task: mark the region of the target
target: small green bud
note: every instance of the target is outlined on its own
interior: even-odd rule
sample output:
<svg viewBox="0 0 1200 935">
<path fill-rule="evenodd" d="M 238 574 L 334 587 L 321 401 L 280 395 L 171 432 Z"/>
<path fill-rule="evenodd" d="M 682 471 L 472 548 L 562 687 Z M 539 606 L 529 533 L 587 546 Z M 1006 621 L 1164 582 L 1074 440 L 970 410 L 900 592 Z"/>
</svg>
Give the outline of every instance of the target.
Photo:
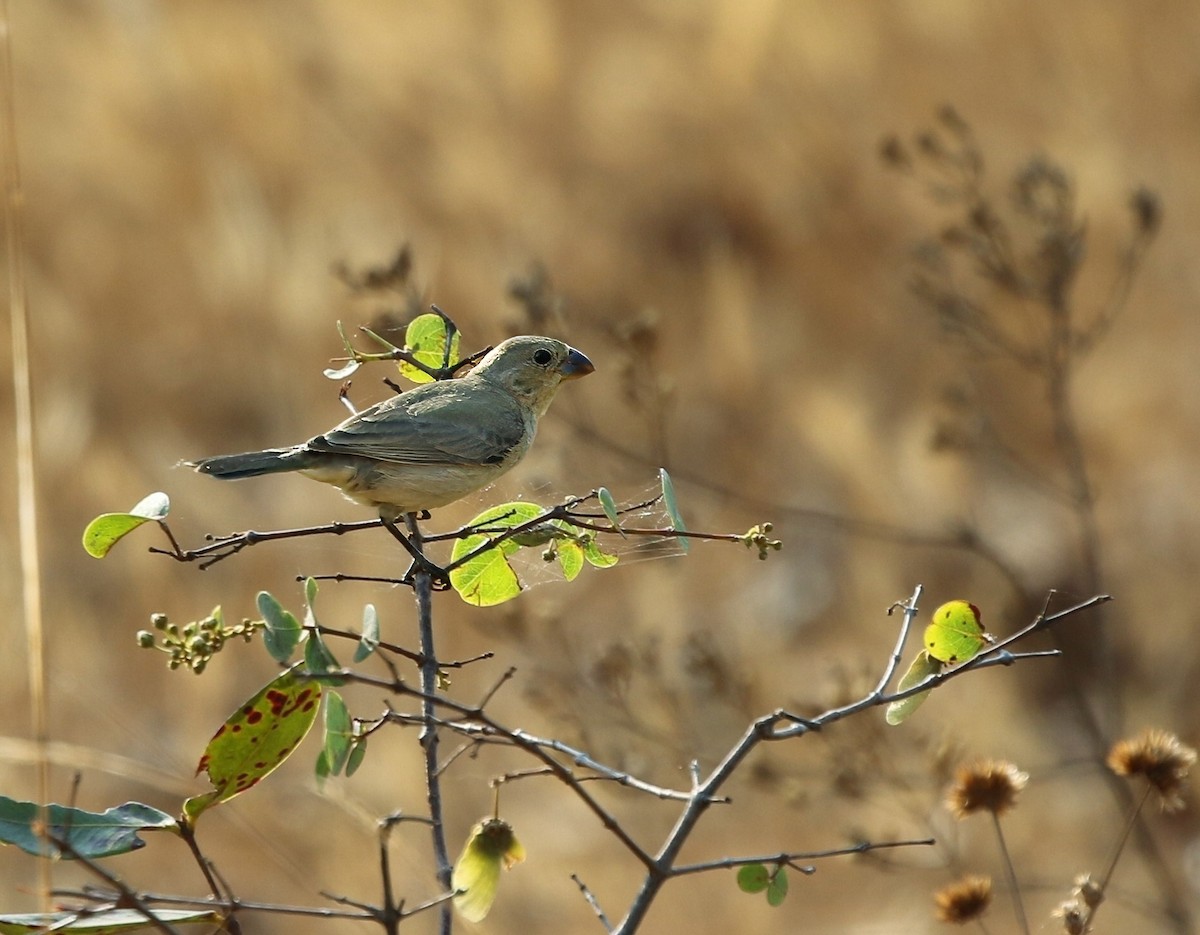
<svg viewBox="0 0 1200 935">
<path fill-rule="evenodd" d="M 156 629 L 161 630 L 165 629 L 168 623 L 168 618 L 166 614 L 162 613 L 153 613 L 150 618 L 152 626 Z"/>
<path fill-rule="evenodd" d="M 152 648 L 155 644 L 155 636 L 153 632 L 146 630 L 139 630 L 136 635 L 136 639 L 140 648 Z"/>
</svg>

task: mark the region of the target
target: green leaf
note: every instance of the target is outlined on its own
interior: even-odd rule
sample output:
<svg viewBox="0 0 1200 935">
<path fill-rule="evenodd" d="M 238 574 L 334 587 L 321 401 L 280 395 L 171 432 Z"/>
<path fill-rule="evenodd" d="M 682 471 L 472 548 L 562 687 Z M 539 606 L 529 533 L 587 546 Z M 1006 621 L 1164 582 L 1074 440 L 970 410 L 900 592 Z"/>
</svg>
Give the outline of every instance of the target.
<svg viewBox="0 0 1200 935">
<path fill-rule="evenodd" d="M 377 611 L 373 604 L 365 604 L 363 615 L 362 634 L 353 658 L 354 663 L 362 662 L 372 654 L 379 645 L 380 637 L 380 629 Z"/>
<path fill-rule="evenodd" d="M 662 491 L 663 504 L 671 521 L 673 530 L 685 533 L 686 529 L 679 511 L 672 481 L 668 473 L 664 468 L 660 468 L 659 472 Z M 685 554 L 690 548 L 690 540 L 686 537 L 678 537 L 680 547 Z"/>
<path fill-rule="evenodd" d="M 465 602 L 481 607 L 494 606 L 516 597 L 521 592 L 521 585 L 515 572 L 507 562 L 501 546 L 483 553 L 450 572 L 451 585 Z"/>
<path fill-rule="evenodd" d="M 595 567 L 602 568 L 611 567 L 618 563 L 619 557 L 615 554 L 604 552 L 599 546 L 594 538 L 589 538 L 582 546 L 584 556 L 588 563 Z"/>
<path fill-rule="evenodd" d="M 83 912 L 67 912 L 12 914 L 0 914 L 0 935 L 31 935 L 49 932 L 84 932 L 90 935 L 112 935 L 139 930 L 152 930 L 156 928 L 147 918 L 146 913 L 135 909 L 106 909 Z M 155 908 L 149 912 L 165 926 L 192 924 L 221 925 L 224 916 L 214 910 L 178 910 Z"/>
<path fill-rule="evenodd" d="M 348 777 L 352 776 L 358 770 L 365 758 L 367 747 L 367 736 L 359 736 L 353 744 L 345 767 L 345 775 Z"/>
<path fill-rule="evenodd" d="M 759 863 L 742 865 L 737 874 L 737 883 L 740 889 L 747 893 L 757 893 L 766 889 L 770 882 L 770 875 L 765 865 Z"/>
<path fill-rule="evenodd" d="M 308 637 L 305 644 L 304 659 L 308 673 L 318 676 L 324 676 L 331 672 L 340 672 L 341 666 L 326 645 L 319 632 L 314 629 L 308 631 Z M 341 684 L 343 679 L 339 676 L 334 678 L 321 680 L 327 682 Z"/>
<path fill-rule="evenodd" d="M 450 335 L 447 321 L 437 314 L 427 313 L 416 317 L 407 327 L 405 340 L 406 346 L 414 358 L 434 370 L 458 363 L 460 336 L 456 330 Z M 399 367 L 401 374 L 413 383 L 431 383 L 434 378 L 409 362 L 400 360 Z M 449 351 L 447 354 L 447 342 L 449 342 Z"/>
<path fill-rule="evenodd" d="M 126 513 L 108 513 L 97 517 L 90 522 L 83 533 L 82 543 L 86 552 L 96 558 L 104 558 L 114 545 L 132 531 L 148 522 L 162 520 L 167 516 L 170 506 L 169 499 L 165 493 L 155 492 L 146 497 Z"/>
<path fill-rule="evenodd" d="M 311 728 L 319 708 L 323 687 L 316 681 L 299 678 L 294 667 L 282 673 L 239 707 L 225 722 L 209 742 L 197 768 L 197 772 L 206 772 L 215 790 L 190 798 L 184 804 L 184 814 L 192 824 L 204 810 L 247 791 L 272 772 L 292 754 Z"/>
<path fill-rule="evenodd" d="M 353 736 L 353 723 L 344 701 L 336 691 L 328 690 L 325 694 L 324 741 L 323 752 L 329 775 L 337 775 L 343 771 L 350 753 Z"/>
<path fill-rule="evenodd" d="M 775 872 L 766 891 L 766 897 L 769 904 L 773 907 L 779 907 L 786 898 L 788 891 L 788 879 L 785 866 L 779 866 Z"/>
<path fill-rule="evenodd" d="M 479 606 L 493 606 L 517 596 L 521 590 L 521 585 L 507 558 L 522 546 L 511 537 L 481 553 L 450 572 L 451 585 L 465 602 Z M 470 535 L 455 542 L 451 556 L 452 563 L 485 545 L 503 530 L 516 527 L 535 519 L 544 512 L 540 506 L 526 502 L 512 502 L 488 509 L 471 520 L 470 526 L 486 527 L 493 532 Z"/>
<path fill-rule="evenodd" d="M 571 581 L 575 579 L 581 571 L 585 563 L 583 549 L 578 542 L 571 540 L 566 540 L 559 543 L 556 549 L 555 555 L 566 580 Z"/>
<path fill-rule="evenodd" d="M 627 534 L 621 529 L 618 511 L 616 503 L 610 491 L 605 487 L 600 487 L 597 491 L 597 496 L 603 511 L 610 522 L 613 525 L 623 538 L 628 538 Z"/>
<path fill-rule="evenodd" d="M 943 664 L 922 649 L 917 655 L 897 686 L 897 691 L 903 691 L 916 686 L 942 670 Z M 930 692 L 926 690 L 888 704 L 885 714 L 885 719 L 888 724 L 894 726 L 899 725 L 916 711 L 924 703 Z"/>
<path fill-rule="evenodd" d="M 57 804 L 40 807 L 37 803 L 22 801 L 0 796 L 0 843 L 14 845 L 30 854 L 40 856 L 59 856 L 58 846 L 46 840 L 39 830 L 47 832 L 50 837 L 67 843 L 77 855 L 92 859 L 124 854 L 144 846 L 145 842 L 138 837 L 138 831 L 177 829 L 177 822 L 172 816 L 144 804 L 131 802 L 97 813 Z"/>
<path fill-rule="evenodd" d="M 257 606 L 264 619 L 266 626 L 263 637 L 264 645 L 274 660 L 282 664 L 288 662 L 300 639 L 302 628 L 300 623 L 293 614 L 283 608 L 279 601 L 268 592 L 262 591 L 256 597 Z"/>
</svg>

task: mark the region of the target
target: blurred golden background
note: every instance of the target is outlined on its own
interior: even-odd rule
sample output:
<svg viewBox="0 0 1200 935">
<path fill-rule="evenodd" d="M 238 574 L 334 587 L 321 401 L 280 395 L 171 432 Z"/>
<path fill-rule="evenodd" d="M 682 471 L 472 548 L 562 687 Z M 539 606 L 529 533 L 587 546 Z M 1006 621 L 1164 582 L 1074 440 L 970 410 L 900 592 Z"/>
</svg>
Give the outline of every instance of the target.
<svg viewBox="0 0 1200 935">
<path fill-rule="evenodd" d="M 1195 577 L 1200 567 L 1200 277 L 1200 6 L 1179 0 L 1146 4 L 897 2 L 822 4 L 740 0 L 481 4 L 353 2 L 12 2 L 15 124 L 23 184 L 23 257 L 31 312 L 52 737 L 66 745 L 52 790 L 96 810 L 134 798 L 175 813 L 208 736 L 275 671 L 260 647 L 230 647 L 198 680 L 134 645 L 153 610 L 186 622 L 221 604 L 231 617 L 251 616 L 259 588 L 300 607 L 299 574 L 396 572 L 397 550 L 383 533 L 260 545 L 204 572 L 146 552 L 153 529 L 96 563 L 78 545 L 86 522 L 161 489 L 173 497 L 172 529 L 189 546 L 211 533 L 368 518 L 334 491 L 293 476 L 220 484 L 174 466 L 180 459 L 301 441 L 345 416 L 323 369 L 341 350 L 334 323 L 364 324 L 435 301 L 457 321 L 471 350 L 521 331 L 546 330 L 587 352 L 598 372 L 563 389 L 528 460 L 494 488 L 433 518 L 442 529 L 514 494 L 553 499 L 605 485 L 627 501 L 653 487 L 657 465 L 671 470 L 691 528 L 732 533 L 769 519 L 785 549 L 761 564 L 739 546 L 715 545 L 538 587 L 506 607 L 477 612 L 444 595 L 435 607 L 443 656 L 498 655 L 455 675 L 453 694 L 474 701 L 512 664 L 519 672 L 493 703 L 494 715 L 664 785 L 686 788 L 690 760 L 710 769 L 752 718 L 780 706 L 812 714 L 862 691 L 885 665 L 898 623 L 883 611 L 924 583 L 926 613 L 946 598 L 970 597 L 999 636 L 1018 629 L 1052 586 L 1061 605 L 1091 596 L 1076 519 L 1046 488 L 1066 483 L 1042 386 L 1025 370 L 975 354 L 945 333 L 911 289 L 915 251 L 953 212 L 879 157 L 885 137 L 913 140 L 948 103 L 970 124 L 986 161 L 988 195 L 1004 205 L 1011 177 L 1037 153 L 1066 168 L 1086 227 L 1087 257 L 1072 299 L 1085 320 L 1109 297 L 1133 223 L 1129 195 L 1144 184 L 1161 198 L 1164 222 L 1111 329 L 1072 374 L 1076 421 L 1095 491 L 1100 584 L 1116 601 L 1064 628 L 1068 657 L 976 673 L 939 690 L 908 725 L 886 730 L 879 711 L 756 755 L 685 852 L 687 860 L 840 846 L 853 839 L 937 835 L 940 846 L 822 863 L 778 910 L 738 891 L 728 871 L 668 885 L 646 932 L 931 932 L 931 890 L 967 868 L 1002 876 L 984 821 L 954 825 L 939 806 L 940 767 L 960 754 L 1010 757 L 1033 777 L 1007 825 L 1032 918 L 1042 931 L 1076 873 L 1099 871 L 1123 820 L 1065 686 L 1080 686 L 1108 741 L 1153 723 L 1198 740 Z M 424 809 L 415 734 L 379 736 L 360 775 L 315 789 L 312 745 L 255 791 L 205 816 L 200 843 L 244 899 L 328 906 L 319 890 L 369 902 L 379 897 L 374 818 Z M 488 930 L 530 934 L 600 930 L 568 874 L 577 872 L 616 919 L 639 883 L 639 867 L 566 791 L 541 778 L 507 787 L 503 809 L 531 856 L 505 879 Z M 1127 851 L 1100 923 L 1104 931 L 1188 931 L 1200 870 L 1194 818 L 1148 815 L 1152 841 Z M 0 461 L 0 594 L 9 610 L 1 668 L 6 742 L 0 789 L 17 798 L 36 798 L 35 773 L 16 742 L 30 731 L 25 636 L 21 625 L 13 458 Z M 415 645 L 411 595 L 382 586 L 323 585 L 322 620 L 349 628 L 373 601 L 390 640 Z M 487 778 L 527 761 L 486 752 L 445 774 L 451 849 L 492 805 Z M 153 837 L 145 850 L 111 864 L 131 885 L 159 892 L 203 893 L 201 878 L 178 842 Z M 414 904 L 436 893 L 425 832 L 408 825 L 394 836 L 398 891 Z M 655 849 L 676 815 L 673 806 L 614 788 L 601 794 L 645 846 Z M 354 291 L 334 271 L 387 266 L 404 244 L 412 247 L 412 295 Z M 1026 473 L 985 452 L 935 446 L 949 414 L 973 431 L 992 426 Z M 35 909 L 33 861 L 0 851 L 0 909 Z M 244 917 L 246 932 L 361 931 L 360 925 Z M 357 373 L 350 396 L 362 406 L 386 395 L 382 365 Z M 2 430 L 12 438 L 10 359 L 4 354 Z M 379 693 L 348 691 L 355 715 L 379 714 Z M 1005 898 L 991 910 L 992 931 L 1014 931 Z M 61 865 L 55 879 L 76 886 L 87 874 Z M 513 283 L 543 301 L 515 301 Z"/>
</svg>

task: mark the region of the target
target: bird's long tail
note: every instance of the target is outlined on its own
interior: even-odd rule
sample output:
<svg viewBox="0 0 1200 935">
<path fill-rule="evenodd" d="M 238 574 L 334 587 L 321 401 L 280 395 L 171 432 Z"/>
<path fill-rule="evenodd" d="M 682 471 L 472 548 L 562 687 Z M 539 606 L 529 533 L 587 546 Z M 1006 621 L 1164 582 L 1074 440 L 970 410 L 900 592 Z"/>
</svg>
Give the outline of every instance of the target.
<svg viewBox="0 0 1200 935">
<path fill-rule="evenodd" d="M 223 479 L 237 479 L 268 474 L 300 470 L 310 466 L 307 452 L 304 448 L 292 447 L 218 456 L 183 463 L 199 472 Z"/>
</svg>

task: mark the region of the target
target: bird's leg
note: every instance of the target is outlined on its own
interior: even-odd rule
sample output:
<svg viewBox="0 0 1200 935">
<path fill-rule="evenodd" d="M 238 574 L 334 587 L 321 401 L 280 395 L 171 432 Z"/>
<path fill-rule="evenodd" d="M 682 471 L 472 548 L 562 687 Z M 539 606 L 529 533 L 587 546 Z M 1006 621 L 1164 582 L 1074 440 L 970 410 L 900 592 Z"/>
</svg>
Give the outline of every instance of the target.
<svg viewBox="0 0 1200 935">
<path fill-rule="evenodd" d="M 414 570 L 419 569 L 430 575 L 435 589 L 444 590 L 450 586 L 447 572 L 427 558 L 417 543 L 421 542 L 419 529 L 415 526 L 415 515 L 410 513 L 406 516 L 410 531 L 410 536 L 401 531 L 393 518 L 381 515 L 382 524 L 402 545 L 412 558 L 412 563 L 401 580 L 411 582 Z"/>
</svg>

